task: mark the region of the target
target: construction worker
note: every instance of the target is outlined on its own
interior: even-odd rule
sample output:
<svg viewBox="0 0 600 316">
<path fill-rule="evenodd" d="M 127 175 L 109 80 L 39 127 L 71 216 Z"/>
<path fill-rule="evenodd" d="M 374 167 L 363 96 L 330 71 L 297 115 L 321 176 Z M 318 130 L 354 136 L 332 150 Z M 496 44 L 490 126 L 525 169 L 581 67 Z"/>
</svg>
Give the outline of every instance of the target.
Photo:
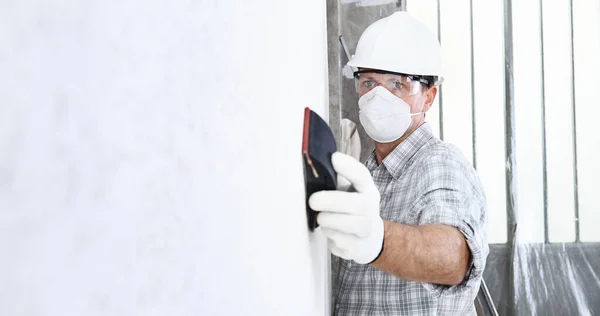
<svg viewBox="0 0 600 316">
<path fill-rule="evenodd" d="M 310 206 L 320 212 L 317 219 L 334 255 L 341 258 L 335 291 L 335 315 L 475 315 L 474 303 L 480 284 L 489 250 L 486 239 L 486 199 L 480 182 L 473 167 L 457 148 L 436 138 L 425 119 L 425 113 L 430 110 L 442 81 L 441 49 L 436 37 L 426 26 L 405 12 L 397 12 L 370 25 L 360 37 L 355 54 L 347 64 L 353 68 L 359 99 L 358 104 L 360 122 L 375 145 L 375 149 L 364 165 L 353 158 L 339 152 L 332 155 L 332 163 L 340 177 L 338 191 L 320 191 L 310 196 Z"/>
</svg>

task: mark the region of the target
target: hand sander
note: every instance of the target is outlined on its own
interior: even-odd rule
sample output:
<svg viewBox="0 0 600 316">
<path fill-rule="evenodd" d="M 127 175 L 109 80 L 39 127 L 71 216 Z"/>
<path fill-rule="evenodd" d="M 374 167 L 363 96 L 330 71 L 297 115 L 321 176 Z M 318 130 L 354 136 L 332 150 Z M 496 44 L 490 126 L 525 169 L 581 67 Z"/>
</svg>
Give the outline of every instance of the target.
<svg viewBox="0 0 600 316">
<path fill-rule="evenodd" d="M 304 173 L 306 197 L 306 209 L 309 229 L 312 231 L 318 226 L 316 219 L 318 213 L 311 209 L 308 203 L 310 195 L 318 191 L 327 190 L 335 190 L 337 183 L 337 176 L 331 161 L 332 154 L 337 150 L 334 135 L 326 122 L 317 114 L 307 107 L 304 113 L 304 124 L 302 150 L 304 165 Z"/>
</svg>

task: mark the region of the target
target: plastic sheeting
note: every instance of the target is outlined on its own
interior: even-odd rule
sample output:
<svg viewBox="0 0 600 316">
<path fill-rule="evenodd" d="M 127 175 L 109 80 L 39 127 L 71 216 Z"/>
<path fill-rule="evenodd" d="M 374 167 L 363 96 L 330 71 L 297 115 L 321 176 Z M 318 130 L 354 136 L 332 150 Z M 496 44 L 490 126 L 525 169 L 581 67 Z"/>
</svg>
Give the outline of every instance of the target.
<svg viewBox="0 0 600 316">
<path fill-rule="evenodd" d="M 507 245 L 491 245 L 491 250 L 484 275 L 495 305 L 500 315 L 600 315 L 600 243 L 529 244 L 517 243 L 514 248 Z"/>
<path fill-rule="evenodd" d="M 515 306 L 516 314 L 521 315 L 600 315 L 600 244 L 572 243 L 570 244 L 518 244 L 515 250 L 515 255 L 513 263 L 514 270 Z"/>
</svg>

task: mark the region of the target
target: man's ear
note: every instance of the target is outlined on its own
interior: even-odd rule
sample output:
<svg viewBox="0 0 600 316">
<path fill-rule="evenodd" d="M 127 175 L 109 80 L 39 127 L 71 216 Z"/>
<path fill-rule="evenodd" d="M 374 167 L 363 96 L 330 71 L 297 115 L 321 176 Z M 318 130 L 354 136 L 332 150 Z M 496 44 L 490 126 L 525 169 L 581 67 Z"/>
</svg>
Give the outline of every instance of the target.
<svg viewBox="0 0 600 316">
<path fill-rule="evenodd" d="M 425 100 L 423 110 L 423 112 L 427 112 L 431 107 L 434 101 L 437 94 L 438 89 L 437 86 L 433 86 L 433 87 L 427 89 L 427 91 L 425 93 Z"/>
</svg>

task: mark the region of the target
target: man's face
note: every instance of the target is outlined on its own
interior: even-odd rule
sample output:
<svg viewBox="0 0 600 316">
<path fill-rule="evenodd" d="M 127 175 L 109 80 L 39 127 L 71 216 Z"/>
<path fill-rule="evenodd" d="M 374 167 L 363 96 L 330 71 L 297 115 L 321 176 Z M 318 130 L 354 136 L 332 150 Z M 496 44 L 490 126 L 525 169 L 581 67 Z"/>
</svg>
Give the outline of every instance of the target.
<svg viewBox="0 0 600 316">
<path fill-rule="evenodd" d="M 428 87 L 419 81 L 413 80 L 406 76 L 385 73 L 371 72 L 361 72 L 356 80 L 358 94 L 359 98 L 373 89 L 378 86 L 382 86 L 409 105 L 411 109 L 411 113 L 427 112 L 430 108 L 434 100 L 437 93 L 437 87 Z M 415 126 L 419 126 L 424 120 L 424 115 L 416 115 L 411 117 L 411 124 L 408 130 L 412 130 Z"/>
</svg>

